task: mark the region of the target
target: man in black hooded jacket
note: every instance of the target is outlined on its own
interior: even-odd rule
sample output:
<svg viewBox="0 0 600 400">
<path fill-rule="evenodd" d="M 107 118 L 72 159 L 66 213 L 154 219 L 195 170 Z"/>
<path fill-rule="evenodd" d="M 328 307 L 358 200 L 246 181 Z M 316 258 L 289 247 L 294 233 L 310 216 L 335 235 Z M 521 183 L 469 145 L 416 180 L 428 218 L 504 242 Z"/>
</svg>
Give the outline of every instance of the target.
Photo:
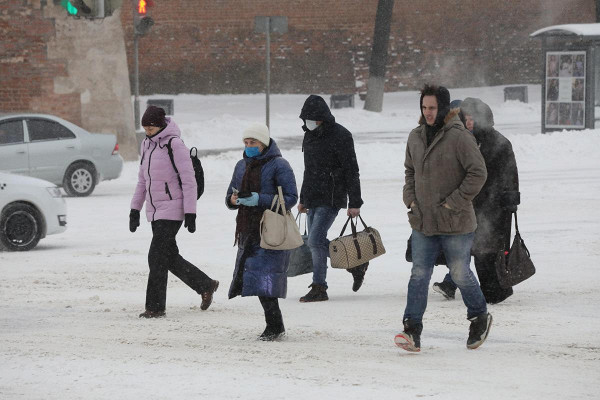
<svg viewBox="0 0 600 400">
<path fill-rule="evenodd" d="M 347 215 L 354 217 L 359 215 L 362 204 L 358 165 L 351 133 L 336 121 L 323 98 L 315 95 L 310 95 L 303 105 L 300 116 L 303 121 L 302 127 L 305 132 L 303 147 L 305 169 L 298 208 L 299 212 L 307 212 L 308 230 L 308 244 L 311 250 L 313 262 L 313 280 L 308 294 L 301 298 L 300 302 L 328 301 L 326 276 L 329 241 L 326 233 L 332 225 L 340 209 L 348 207 Z M 357 291 L 362 284 L 368 263 L 348 270 L 354 277 L 353 290 Z"/>
</svg>

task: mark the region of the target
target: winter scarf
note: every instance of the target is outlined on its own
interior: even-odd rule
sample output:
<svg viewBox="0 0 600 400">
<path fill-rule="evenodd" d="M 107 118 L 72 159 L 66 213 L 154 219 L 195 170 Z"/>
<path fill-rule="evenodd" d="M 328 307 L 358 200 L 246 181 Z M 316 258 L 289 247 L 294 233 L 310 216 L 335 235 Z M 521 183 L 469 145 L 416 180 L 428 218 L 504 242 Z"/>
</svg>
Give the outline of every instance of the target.
<svg viewBox="0 0 600 400">
<path fill-rule="evenodd" d="M 252 242 L 257 242 L 260 235 L 259 227 L 262 216 L 264 210 L 259 207 L 249 207 L 241 205 L 238 210 L 236 221 L 236 226 L 234 246 L 238 244 L 241 236 L 246 236 Z M 262 166 L 274 158 L 272 157 L 261 159 L 255 159 L 248 162 L 242 180 L 240 192 L 253 192 L 260 193 L 261 185 L 261 178 Z"/>
</svg>

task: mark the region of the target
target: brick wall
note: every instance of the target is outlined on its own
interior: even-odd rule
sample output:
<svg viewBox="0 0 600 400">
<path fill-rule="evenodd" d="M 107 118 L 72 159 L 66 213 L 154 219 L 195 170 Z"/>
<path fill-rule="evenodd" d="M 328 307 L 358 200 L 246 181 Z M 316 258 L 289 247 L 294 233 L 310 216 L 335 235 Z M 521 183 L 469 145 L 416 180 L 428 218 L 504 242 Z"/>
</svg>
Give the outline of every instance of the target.
<svg viewBox="0 0 600 400">
<path fill-rule="evenodd" d="M 265 35 L 253 33 L 253 20 L 256 15 L 285 15 L 289 17 L 289 32 L 283 35 L 272 35 L 272 91 L 282 93 L 333 93 L 365 91 L 377 0 L 155 0 L 151 12 L 156 23 L 148 35 L 140 39 L 140 81 L 142 93 L 246 93 L 264 91 L 264 74 Z M 528 34 L 542 27 L 554 24 L 595 22 L 595 2 L 591 0 L 514 0 L 503 2 L 495 0 L 430 0 L 426 2 L 396 0 L 390 39 L 386 91 L 417 88 L 425 81 L 439 81 L 450 87 L 540 82 L 540 39 L 530 39 Z M 55 16 L 65 14 L 48 0 L 0 0 L 0 111 L 37 111 L 55 114 L 78 124 L 87 122 L 82 117 L 81 90 L 57 90 L 56 85 L 62 78 L 75 83 L 76 78 L 68 76 L 69 59 L 48 56 L 48 44 L 56 38 L 56 19 L 43 14 L 44 7 L 51 9 Z M 133 71 L 131 1 L 123 0 L 121 20 L 125 33 L 129 71 Z"/>
<path fill-rule="evenodd" d="M 75 123 L 81 123 L 81 108 L 79 94 L 55 94 L 54 89 L 54 77 L 67 76 L 66 65 L 66 60 L 52 60 L 48 58 L 48 44 L 56 34 L 53 20 L 43 18 L 40 1 L 10 0 L 0 0 L 0 112 L 18 111 L 39 112 L 45 112 L 58 115 Z"/>
<path fill-rule="evenodd" d="M 149 9 L 155 24 L 148 35 L 140 39 L 140 93 L 243 93 L 264 91 L 265 82 L 265 35 L 253 33 L 253 22 L 256 15 L 288 15 L 289 33 L 271 37 L 272 91 L 283 93 L 304 93 L 315 92 L 332 93 L 365 91 L 377 0 L 196 0 L 154 0 L 154 5 Z M 424 81 L 439 81 L 450 87 L 540 82 L 540 39 L 530 39 L 529 34 L 542 27 L 555 24 L 595 22 L 595 2 L 591 0 L 513 0 L 504 2 L 495 0 L 431 0 L 423 2 L 396 0 L 390 40 L 386 91 L 420 87 Z M 129 64 L 133 66 L 132 23 L 131 4 L 126 0 L 122 14 Z"/>
</svg>

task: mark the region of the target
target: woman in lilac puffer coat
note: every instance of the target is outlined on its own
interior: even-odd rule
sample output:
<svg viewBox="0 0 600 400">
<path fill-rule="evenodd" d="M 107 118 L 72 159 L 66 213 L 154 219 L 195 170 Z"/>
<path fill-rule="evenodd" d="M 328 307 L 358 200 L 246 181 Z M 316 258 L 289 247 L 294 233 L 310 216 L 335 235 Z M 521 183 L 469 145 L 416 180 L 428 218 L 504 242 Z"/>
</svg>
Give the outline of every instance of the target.
<svg viewBox="0 0 600 400">
<path fill-rule="evenodd" d="M 151 223 L 153 236 L 148 255 L 149 272 L 146 298 L 145 311 L 139 316 L 146 319 L 165 316 L 167 280 L 169 271 L 202 296 L 201 310 L 206 310 L 212 302 L 213 293 L 217 290 L 219 282 L 212 279 L 180 255 L 176 241 L 176 235 L 183 222 L 190 233 L 195 233 L 197 190 L 194 172 L 188 149 L 181 139 L 180 130 L 172 119 L 166 117 L 163 108 L 149 106 L 141 121 L 147 135 L 141 146 L 141 161 L 138 176 L 138 182 L 131 202 L 130 223 L 130 231 L 134 233 L 140 223 L 140 211 L 145 201 L 147 220 Z M 170 158 L 167 146 L 171 144 L 173 159 L 179 175 L 175 170 Z"/>
</svg>

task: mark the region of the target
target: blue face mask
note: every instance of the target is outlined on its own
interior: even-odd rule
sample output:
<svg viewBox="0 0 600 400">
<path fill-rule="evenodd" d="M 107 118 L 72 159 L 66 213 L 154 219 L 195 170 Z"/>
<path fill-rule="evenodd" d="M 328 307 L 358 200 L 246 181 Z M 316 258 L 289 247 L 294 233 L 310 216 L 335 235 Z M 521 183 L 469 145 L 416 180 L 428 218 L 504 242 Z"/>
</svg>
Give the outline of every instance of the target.
<svg viewBox="0 0 600 400">
<path fill-rule="evenodd" d="M 245 147 L 245 152 L 246 156 L 251 158 L 254 157 L 258 156 L 260 153 L 259 147 Z"/>
</svg>

